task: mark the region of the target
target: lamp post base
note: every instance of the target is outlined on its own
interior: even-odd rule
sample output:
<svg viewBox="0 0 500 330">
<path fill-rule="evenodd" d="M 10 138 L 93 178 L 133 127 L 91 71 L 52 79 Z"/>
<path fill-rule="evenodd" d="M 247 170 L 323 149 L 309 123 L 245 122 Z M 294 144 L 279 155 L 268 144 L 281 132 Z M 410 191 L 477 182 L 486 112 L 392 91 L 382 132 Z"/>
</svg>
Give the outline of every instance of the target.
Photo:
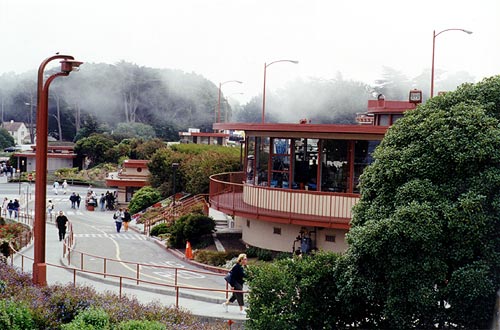
<svg viewBox="0 0 500 330">
<path fill-rule="evenodd" d="M 34 263 L 33 266 L 33 284 L 40 286 L 45 286 L 47 285 L 46 274 L 46 268 L 47 268 L 45 263 Z"/>
</svg>

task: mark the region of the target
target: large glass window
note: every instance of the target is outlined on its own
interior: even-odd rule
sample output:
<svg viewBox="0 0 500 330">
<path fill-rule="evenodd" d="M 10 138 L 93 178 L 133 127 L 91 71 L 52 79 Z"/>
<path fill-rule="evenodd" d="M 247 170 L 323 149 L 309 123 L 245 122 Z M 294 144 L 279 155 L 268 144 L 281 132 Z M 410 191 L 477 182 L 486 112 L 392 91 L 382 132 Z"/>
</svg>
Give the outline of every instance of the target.
<svg viewBox="0 0 500 330">
<path fill-rule="evenodd" d="M 382 126 L 389 126 L 390 124 L 390 116 L 388 114 L 384 114 L 379 116 L 379 125 Z"/>
<path fill-rule="evenodd" d="M 271 173 L 271 177 L 272 176 L 270 184 L 271 187 L 284 188 L 289 188 L 290 154 L 290 139 L 280 139 L 276 138 L 272 140 L 273 149 Z"/>
<path fill-rule="evenodd" d="M 264 137 L 256 137 L 256 166 L 257 180 L 254 184 L 264 185 L 268 185 L 268 179 L 269 157 L 269 150 L 270 152 L 269 143 L 270 138 Z"/>
<path fill-rule="evenodd" d="M 307 139 L 294 139 L 294 160 L 293 169 L 294 173 L 293 188 L 305 189 L 309 177 L 308 174 L 308 167 L 307 144 Z"/>
<path fill-rule="evenodd" d="M 246 172 L 246 182 L 252 184 L 254 184 L 254 179 L 255 161 L 254 163 L 255 157 L 255 137 L 249 137 L 247 141 L 247 147 L 246 145 L 247 151 Z"/>
<path fill-rule="evenodd" d="M 268 186 L 274 188 L 314 190 L 329 192 L 359 193 L 359 179 L 364 169 L 373 162 L 372 154 L 381 141 L 320 139 L 291 138 L 248 137 L 247 141 L 246 178 L 246 183 Z"/>
<path fill-rule="evenodd" d="M 294 176 L 294 181 L 293 188 L 312 190 L 317 190 L 318 182 L 318 147 L 319 139 L 296 139 L 294 145 L 294 164 L 293 168 Z"/>
<path fill-rule="evenodd" d="M 373 162 L 372 154 L 377 146 L 379 145 L 380 141 L 355 141 L 354 156 L 354 181 L 353 192 L 358 193 L 360 192 L 359 185 L 359 177 L 363 172 L 365 168 Z"/>
<path fill-rule="evenodd" d="M 322 140 L 321 147 L 322 145 L 321 162 L 321 191 L 338 192 L 347 192 L 349 175 L 348 148 L 348 141 L 344 140 Z"/>
</svg>

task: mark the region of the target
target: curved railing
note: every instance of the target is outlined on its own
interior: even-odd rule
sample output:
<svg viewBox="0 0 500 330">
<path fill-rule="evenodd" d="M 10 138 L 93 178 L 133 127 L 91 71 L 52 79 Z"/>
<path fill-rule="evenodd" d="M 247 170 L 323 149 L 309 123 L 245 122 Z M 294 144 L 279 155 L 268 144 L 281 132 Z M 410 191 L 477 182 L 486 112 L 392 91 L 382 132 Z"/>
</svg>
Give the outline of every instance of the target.
<svg viewBox="0 0 500 330">
<path fill-rule="evenodd" d="M 349 229 L 349 223 L 352 217 L 352 208 L 360 198 L 358 194 L 313 191 L 290 189 L 274 188 L 244 183 L 244 172 L 229 172 L 210 176 L 210 203 L 212 207 L 228 214 L 244 216 L 264 220 L 277 221 L 305 225 L 316 225 L 326 227 Z"/>
<path fill-rule="evenodd" d="M 140 267 L 146 267 L 172 269 L 175 271 L 174 283 L 162 283 L 155 281 L 147 280 L 139 278 L 139 274 L 135 277 L 99 271 L 94 271 L 86 269 L 81 269 L 74 267 L 69 267 L 50 263 L 46 263 L 47 268 L 52 267 L 69 271 L 68 276 L 73 278 L 67 282 L 71 282 L 75 288 L 80 276 L 84 278 L 84 274 L 94 276 L 117 279 L 119 291 L 119 297 L 123 297 L 123 289 L 126 284 L 124 281 L 135 282 L 137 286 L 143 285 L 148 285 L 160 288 L 170 288 L 174 290 L 176 303 L 174 307 L 179 308 L 179 299 L 181 295 L 181 291 L 195 291 L 219 293 L 225 293 L 225 298 L 220 298 L 226 300 L 230 293 L 237 292 L 247 293 L 250 291 L 244 290 L 231 290 L 226 282 L 225 289 L 182 285 L 178 284 L 178 273 L 182 271 L 188 271 L 192 273 L 205 274 L 213 276 L 223 277 L 224 274 L 201 271 L 193 269 L 186 270 L 186 269 L 177 267 L 159 266 L 132 262 L 120 260 L 119 262 L 122 263 L 134 264 L 137 266 L 138 272 Z M 21 271 L 24 271 L 25 260 L 33 260 L 33 258 L 25 255 L 17 250 L 15 254 L 21 257 Z M 111 258 L 102 258 L 108 261 L 112 260 Z M 90 257 L 92 255 L 85 254 Z M 13 259 L 11 255 L 11 260 Z"/>
<path fill-rule="evenodd" d="M 182 285 L 179 284 L 179 275 L 188 272 L 195 274 L 206 275 L 217 277 L 223 277 L 227 271 L 219 272 L 211 272 L 194 269 L 188 269 L 180 267 L 166 266 L 135 262 L 104 257 L 83 252 L 73 249 L 75 241 L 71 222 L 68 223 L 68 234 L 64 241 L 62 257 L 67 259 L 68 265 L 71 265 L 72 260 L 79 260 L 79 264 L 72 267 L 59 265 L 46 262 L 46 267 L 51 267 L 68 270 L 68 282 L 72 282 L 75 287 L 79 277 L 89 276 L 87 275 L 116 279 L 119 290 L 119 296 L 122 297 L 125 281 L 135 282 L 136 286 L 145 285 L 162 288 L 168 288 L 173 289 L 175 293 L 176 307 L 179 308 L 179 299 L 181 291 L 190 291 L 213 292 L 225 293 L 225 300 L 233 292 L 240 292 L 247 293 L 250 291 L 242 290 L 232 290 L 226 282 L 225 289 L 214 287 L 205 287 Z M 173 271 L 174 275 L 171 281 L 166 281 L 162 282 L 147 280 L 142 278 L 146 269 L 160 269 Z M 129 265 L 136 270 L 134 277 L 115 273 L 110 273 L 108 270 L 110 263 L 124 264 Z M 21 258 L 20 265 L 21 271 L 25 272 L 25 264 L 27 259 L 33 261 L 33 257 L 28 256 L 17 250 L 11 245 L 10 265 L 14 268 L 14 255 Z M 102 260 L 102 269 L 87 269 L 86 260 Z M 24 238 L 24 236 L 16 238 L 25 242 L 31 242 L 33 237 L 31 229 Z M 29 221 L 30 217 L 22 217 Z M 79 258 L 74 256 L 75 254 L 79 255 Z M 72 280 L 69 278 L 71 273 Z"/>
</svg>

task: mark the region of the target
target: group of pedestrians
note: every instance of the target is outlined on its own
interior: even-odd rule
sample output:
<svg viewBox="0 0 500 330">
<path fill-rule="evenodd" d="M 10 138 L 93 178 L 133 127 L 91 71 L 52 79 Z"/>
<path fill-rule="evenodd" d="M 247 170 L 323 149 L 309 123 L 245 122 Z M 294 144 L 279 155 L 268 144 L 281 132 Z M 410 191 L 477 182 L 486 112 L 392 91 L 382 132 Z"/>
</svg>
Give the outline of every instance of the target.
<svg viewBox="0 0 500 330">
<path fill-rule="evenodd" d="M 115 202 L 117 198 L 117 194 L 115 190 L 115 192 L 110 192 L 109 190 L 105 193 L 106 194 L 102 193 L 99 200 L 100 208 L 101 211 L 110 210 L 115 210 Z"/>
<path fill-rule="evenodd" d="M 131 215 L 128 208 L 124 209 L 120 208 L 113 214 L 113 218 L 115 223 L 117 233 L 120 233 L 123 224 L 124 231 L 127 232 L 129 227 L 129 223 L 131 220 Z"/>
<path fill-rule="evenodd" d="M 1 209 L 1 215 L 5 217 L 6 217 L 8 212 L 9 218 L 13 218 L 12 214 L 13 216 L 14 214 L 14 219 L 18 217 L 19 210 L 20 208 L 20 204 L 18 199 L 10 200 L 6 197 L 5 197 L 2 204 Z"/>
<path fill-rule="evenodd" d="M 63 194 L 65 194 L 67 193 L 67 189 L 68 185 L 67 180 L 64 180 L 62 184 L 60 185 L 59 183 L 58 181 L 54 181 L 53 186 L 53 191 L 57 196 L 59 191 L 60 186 L 63 187 L 62 188 Z"/>
<path fill-rule="evenodd" d="M 71 203 L 71 208 L 74 209 L 80 208 L 81 197 L 80 197 L 79 193 L 72 192 L 72 193 L 69 198 Z"/>
</svg>

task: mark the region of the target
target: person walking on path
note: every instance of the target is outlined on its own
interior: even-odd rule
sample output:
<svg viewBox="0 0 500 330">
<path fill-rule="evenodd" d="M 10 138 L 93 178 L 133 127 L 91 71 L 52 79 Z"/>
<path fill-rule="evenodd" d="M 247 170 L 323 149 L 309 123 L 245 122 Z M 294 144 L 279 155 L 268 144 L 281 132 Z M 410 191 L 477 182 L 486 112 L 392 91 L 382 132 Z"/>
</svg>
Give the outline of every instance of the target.
<svg viewBox="0 0 500 330">
<path fill-rule="evenodd" d="M 18 216 L 20 209 L 20 204 L 18 199 L 14 199 L 13 206 L 14 214 L 15 218 L 18 218 Z"/>
<path fill-rule="evenodd" d="M 70 196 L 69 198 L 71 202 L 71 208 L 74 209 L 76 208 L 76 203 L 77 197 L 75 192 L 73 192 Z"/>
<path fill-rule="evenodd" d="M 113 216 L 114 222 L 115 220 L 116 229 L 117 233 L 121 233 L 120 232 L 122 226 L 123 218 L 123 213 L 121 208 L 115 212 Z"/>
<path fill-rule="evenodd" d="M 14 204 L 12 200 L 10 200 L 8 204 L 8 207 L 7 207 L 9 214 L 9 218 L 12 218 L 12 213 L 14 210 Z"/>
<path fill-rule="evenodd" d="M 59 187 L 59 182 L 57 181 L 56 180 L 53 184 L 53 191 L 57 196 Z"/>
<path fill-rule="evenodd" d="M 69 220 L 68 219 L 64 214 L 62 210 L 58 212 L 60 213 L 59 214 L 56 219 L 56 224 L 58 229 L 59 237 L 59 241 L 65 240 L 64 239 L 65 237 L 67 224 Z"/>
<path fill-rule="evenodd" d="M 78 192 L 76 195 L 76 203 L 78 210 L 80 206 L 81 198 Z"/>
<path fill-rule="evenodd" d="M 127 232 L 129 227 L 129 223 L 131 220 L 131 215 L 128 208 L 125 208 L 125 209 L 123 213 L 123 223 L 124 231 Z"/>
<path fill-rule="evenodd" d="M 104 194 L 105 193 L 102 193 L 100 199 L 99 198 L 100 209 L 101 211 L 105 211 L 105 208 L 106 198 Z"/>
<path fill-rule="evenodd" d="M 62 184 L 63 194 L 66 194 L 67 192 L 67 187 L 68 185 L 67 180 L 64 180 Z"/>
<path fill-rule="evenodd" d="M 243 290 L 244 278 L 246 275 L 244 269 L 247 264 L 247 254 L 240 254 L 237 259 L 236 263 L 230 271 L 231 275 L 231 282 L 230 284 L 233 290 L 239 290 L 239 291 Z M 222 305 L 226 313 L 228 310 L 228 305 L 236 300 L 237 300 L 240 310 L 240 314 L 246 314 L 244 307 L 244 300 L 242 292 L 233 292 L 231 297 L 227 301 L 222 303 Z"/>
<path fill-rule="evenodd" d="M 47 206 L 47 212 L 49 215 L 50 220 L 52 221 L 52 213 L 54 209 L 54 205 L 51 200 L 49 200 Z"/>
</svg>

